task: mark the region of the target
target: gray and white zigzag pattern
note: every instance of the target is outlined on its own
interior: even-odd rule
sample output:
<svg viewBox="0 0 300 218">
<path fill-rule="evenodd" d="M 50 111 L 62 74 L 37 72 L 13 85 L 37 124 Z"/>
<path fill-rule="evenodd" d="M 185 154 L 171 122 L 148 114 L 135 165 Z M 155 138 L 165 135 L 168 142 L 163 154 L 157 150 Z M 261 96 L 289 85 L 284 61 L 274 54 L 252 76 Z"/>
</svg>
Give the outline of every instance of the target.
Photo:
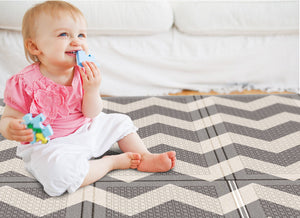
<svg viewBox="0 0 300 218">
<path fill-rule="evenodd" d="M 144 173 L 133 170 L 120 170 L 111 172 L 101 180 L 72 194 L 66 194 L 60 197 L 53 198 L 44 193 L 41 186 L 24 168 L 22 160 L 15 156 L 17 143 L 4 139 L 0 134 L 0 217 L 284 217 L 296 217 L 300 215 L 300 97 L 296 95 L 250 95 L 246 96 L 177 96 L 155 97 L 118 97 L 104 98 L 106 113 L 123 113 L 129 115 L 139 129 L 138 132 L 151 152 L 158 153 L 174 149 L 177 154 L 177 163 L 174 169 L 165 173 Z M 113 154 L 121 152 L 115 144 L 107 154 Z M 4 105 L 0 100 L 0 116 Z"/>
</svg>

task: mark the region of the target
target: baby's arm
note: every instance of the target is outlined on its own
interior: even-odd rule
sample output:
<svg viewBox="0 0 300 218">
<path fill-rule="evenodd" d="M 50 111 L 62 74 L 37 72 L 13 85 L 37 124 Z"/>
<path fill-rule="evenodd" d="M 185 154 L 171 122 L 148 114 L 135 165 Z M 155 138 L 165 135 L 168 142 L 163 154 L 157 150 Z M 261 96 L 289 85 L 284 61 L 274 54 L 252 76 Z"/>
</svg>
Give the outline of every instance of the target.
<svg viewBox="0 0 300 218">
<path fill-rule="evenodd" d="M 82 110 L 83 114 L 87 117 L 92 118 L 96 117 L 102 110 L 103 108 L 103 104 L 99 91 L 100 91 L 101 77 L 100 71 L 98 67 L 92 62 L 85 62 L 87 61 L 83 62 L 82 63 L 85 69 L 85 73 L 81 67 L 80 71 L 83 82 L 84 96 L 83 95 Z"/>
<path fill-rule="evenodd" d="M 29 142 L 33 140 L 33 134 L 32 129 L 26 129 L 26 125 L 22 124 L 23 121 L 22 118 L 25 114 L 22 113 L 18 111 L 7 105 L 6 105 L 2 116 L 0 122 L 0 132 L 6 139 L 13 140 L 21 142 Z"/>
</svg>

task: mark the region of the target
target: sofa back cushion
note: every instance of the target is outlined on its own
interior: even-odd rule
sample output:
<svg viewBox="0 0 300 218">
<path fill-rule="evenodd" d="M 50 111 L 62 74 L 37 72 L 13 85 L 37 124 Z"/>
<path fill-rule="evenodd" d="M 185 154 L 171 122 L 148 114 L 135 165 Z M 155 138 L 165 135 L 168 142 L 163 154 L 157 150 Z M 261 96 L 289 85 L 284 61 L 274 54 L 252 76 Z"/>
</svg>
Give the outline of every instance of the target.
<svg viewBox="0 0 300 218">
<path fill-rule="evenodd" d="M 173 14 L 172 9 L 168 1 L 164 0 L 160 1 L 152 0 L 143 1 L 131 0 L 106 0 L 104 1 L 68 1 L 79 8 L 84 14 L 87 20 L 89 33 L 93 34 L 116 35 L 150 34 L 167 31 L 173 26 Z M 25 12 L 35 4 L 42 1 L 10 1 L 0 1 L 0 29 L 21 30 L 22 19 Z"/>
<path fill-rule="evenodd" d="M 196 1 L 190 0 L 186 1 L 177 1 L 171 2 L 174 12 L 175 26 L 182 32 L 195 35 L 238 35 L 259 34 L 279 34 L 298 33 L 299 23 L 299 0 L 230 0 L 219 1 L 213 0 L 208 1 L 200 0 Z"/>
</svg>

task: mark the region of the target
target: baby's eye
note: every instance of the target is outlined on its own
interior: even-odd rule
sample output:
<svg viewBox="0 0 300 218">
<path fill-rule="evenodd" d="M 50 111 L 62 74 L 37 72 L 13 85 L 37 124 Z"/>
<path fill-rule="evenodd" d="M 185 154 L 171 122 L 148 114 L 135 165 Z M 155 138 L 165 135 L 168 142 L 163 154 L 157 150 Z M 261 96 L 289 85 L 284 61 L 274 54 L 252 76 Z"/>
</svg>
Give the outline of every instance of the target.
<svg viewBox="0 0 300 218">
<path fill-rule="evenodd" d="M 86 36 L 86 35 L 82 33 L 77 36 L 80 38 L 82 37 L 83 38 L 87 37 Z"/>
<path fill-rule="evenodd" d="M 67 33 L 63 33 L 59 34 L 59 36 L 63 37 L 67 36 Z"/>
</svg>

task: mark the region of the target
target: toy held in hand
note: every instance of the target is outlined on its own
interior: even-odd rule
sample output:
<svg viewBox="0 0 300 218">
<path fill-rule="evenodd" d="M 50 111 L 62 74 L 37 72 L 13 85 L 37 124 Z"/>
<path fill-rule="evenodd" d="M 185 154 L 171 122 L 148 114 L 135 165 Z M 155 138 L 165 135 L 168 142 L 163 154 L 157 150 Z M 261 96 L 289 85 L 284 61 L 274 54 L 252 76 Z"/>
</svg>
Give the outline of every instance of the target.
<svg viewBox="0 0 300 218">
<path fill-rule="evenodd" d="M 83 50 L 79 50 L 78 52 L 77 50 L 76 57 L 76 62 L 78 66 L 83 67 L 82 63 L 83 61 L 94 62 L 99 68 L 99 64 L 96 61 L 95 57 L 92 55 L 91 54 L 87 55 L 86 54 Z"/>
<path fill-rule="evenodd" d="M 34 138 L 32 142 L 29 143 L 33 144 L 40 141 L 43 143 L 41 144 L 45 144 L 50 140 L 49 136 L 53 135 L 53 131 L 50 125 L 45 126 L 41 123 L 46 119 L 45 117 L 42 113 L 33 118 L 31 113 L 27 113 L 23 118 L 24 122 L 25 123 L 28 129 L 32 129 L 33 131 Z"/>
</svg>

